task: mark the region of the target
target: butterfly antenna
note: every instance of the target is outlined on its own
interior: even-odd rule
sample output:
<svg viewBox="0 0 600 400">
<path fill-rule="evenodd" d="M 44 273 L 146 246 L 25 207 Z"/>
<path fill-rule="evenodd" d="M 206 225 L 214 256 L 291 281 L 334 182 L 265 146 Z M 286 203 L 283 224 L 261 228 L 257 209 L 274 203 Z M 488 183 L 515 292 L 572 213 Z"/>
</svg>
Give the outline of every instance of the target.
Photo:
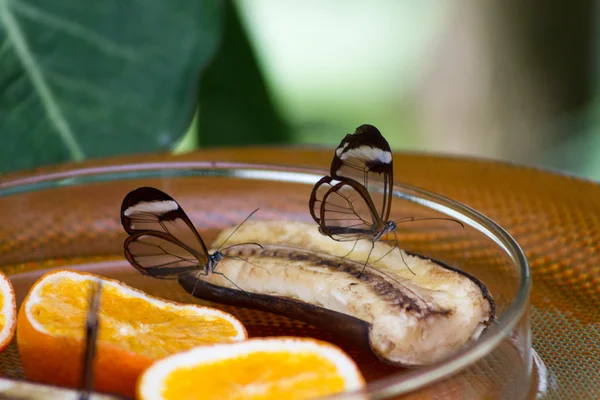
<svg viewBox="0 0 600 400">
<path fill-rule="evenodd" d="M 246 243 L 242 243 L 231 245 L 220 250 L 222 252 L 229 249 L 237 246 L 246 245 L 255 245 L 261 248 L 261 249 L 265 249 L 264 248 L 261 244 L 254 242 L 244 242 Z M 224 253 L 223 256 L 225 256 Z"/>
<path fill-rule="evenodd" d="M 85 346 L 82 365 L 81 386 L 79 400 L 88 400 L 93 389 L 93 380 L 94 376 L 93 365 L 96 353 L 96 345 L 99 328 L 99 314 L 100 302 L 102 291 L 102 282 L 98 281 L 96 286 L 93 289 L 90 296 L 90 306 L 87 315 L 85 329 Z"/>
<path fill-rule="evenodd" d="M 444 220 L 454 222 L 458 224 L 462 227 L 464 228 L 465 226 L 463 223 L 458 220 L 451 218 L 437 217 L 425 218 L 405 217 L 407 218 L 402 218 L 396 221 L 393 222 L 397 224 L 404 222 L 412 222 L 428 220 Z"/>
<path fill-rule="evenodd" d="M 265 270 L 270 276 L 270 272 L 265 268 L 249 261 L 250 260 L 237 256 L 231 256 L 223 254 L 223 257 L 241 261 L 245 262 L 254 266 L 261 269 Z"/>
<path fill-rule="evenodd" d="M 260 209 L 258 208 L 257 208 L 244 219 L 233 231 L 225 240 L 217 250 L 218 252 L 225 244 L 248 219 Z"/>
<path fill-rule="evenodd" d="M 380 274 L 385 276 L 404 288 L 404 289 L 412 294 L 417 298 L 423 301 L 425 301 L 423 297 L 422 297 L 412 289 L 401 282 L 395 277 L 389 273 L 385 272 L 381 269 L 377 268 L 372 268 L 371 266 L 371 269 L 375 270 L 377 274 Z"/>
</svg>

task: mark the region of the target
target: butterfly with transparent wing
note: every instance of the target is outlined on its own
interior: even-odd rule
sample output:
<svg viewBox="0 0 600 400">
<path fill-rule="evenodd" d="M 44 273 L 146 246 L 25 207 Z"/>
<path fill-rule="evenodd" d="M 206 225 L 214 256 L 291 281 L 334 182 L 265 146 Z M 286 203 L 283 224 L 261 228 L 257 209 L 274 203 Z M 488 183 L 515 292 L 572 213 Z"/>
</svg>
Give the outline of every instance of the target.
<svg viewBox="0 0 600 400">
<path fill-rule="evenodd" d="M 102 291 L 102 281 L 92 281 L 92 290 L 90 296 L 90 303 L 86 319 L 85 328 L 85 346 L 83 354 L 82 367 L 80 386 L 79 400 L 88 400 L 93 390 L 94 372 L 93 366 L 96 354 L 96 346 L 99 329 L 99 317 L 100 303 Z"/>
<path fill-rule="evenodd" d="M 462 224 L 458 221 L 448 218 L 405 218 L 395 221 L 389 219 L 391 210 L 393 187 L 393 161 L 391 149 L 387 141 L 376 127 L 366 124 L 358 127 L 353 134 L 347 134 L 336 149 L 330 168 L 330 175 L 322 178 L 314 185 L 309 202 L 310 213 L 319 226 L 319 232 L 337 241 L 354 241 L 355 245 L 361 238 L 372 241 L 372 246 L 362 271 L 357 275 L 360 277 L 367 265 L 375 243 L 380 240 L 389 233 L 393 233 L 395 245 L 390 251 L 399 246 L 396 234 L 397 223 L 420 220 L 433 219 L 449 220 Z M 375 202 L 375 193 L 382 192 L 379 200 Z"/>
<path fill-rule="evenodd" d="M 181 274 L 196 273 L 199 282 L 200 276 L 206 276 L 212 273 L 221 275 L 239 289 L 243 291 L 240 287 L 223 274 L 214 270 L 223 257 L 241 259 L 240 257 L 228 256 L 223 251 L 242 244 L 233 245 L 226 248 L 222 248 L 229 238 L 226 239 L 216 251 L 210 254 L 200 235 L 187 215 L 176 201 L 169 195 L 155 188 L 149 187 L 142 187 L 132 191 L 124 198 L 121 209 L 121 220 L 123 228 L 130 236 L 124 241 L 124 251 L 126 259 L 142 274 L 161 279 L 175 279 Z M 230 238 L 243 223 L 259 210 L 255 209 L 231 234 Z M 244 243 L 258 246 L 263 247 L 257 243 Z"/>
</svg>

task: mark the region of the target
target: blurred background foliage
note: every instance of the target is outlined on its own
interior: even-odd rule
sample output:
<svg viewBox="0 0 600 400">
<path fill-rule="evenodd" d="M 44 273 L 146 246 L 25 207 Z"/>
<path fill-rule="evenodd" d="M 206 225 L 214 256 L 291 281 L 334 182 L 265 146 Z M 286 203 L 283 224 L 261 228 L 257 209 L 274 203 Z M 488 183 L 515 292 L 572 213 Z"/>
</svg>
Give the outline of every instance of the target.
<svg viewBox="0 0 600 400">
<path fill-rule="evenodd" d="M 108 0 L 83 4 L 76 0 L 1 0 L 0 9 L 0 171 L 4 172 L 49 164 L 117 154 L 160 151 L 182 152 L 204 147 L 273 144 L 312 144 L 334 146 L 359 124 L 370 123 L 379 127 L 394 149 L 487 157 L 557 169 L 600 180 L 600 86 L 597 73 L 600 54 L 597 1 L 585 0 L 575 2 L 440 0 L 325 0 L 169 0 Z"/>
</svg>

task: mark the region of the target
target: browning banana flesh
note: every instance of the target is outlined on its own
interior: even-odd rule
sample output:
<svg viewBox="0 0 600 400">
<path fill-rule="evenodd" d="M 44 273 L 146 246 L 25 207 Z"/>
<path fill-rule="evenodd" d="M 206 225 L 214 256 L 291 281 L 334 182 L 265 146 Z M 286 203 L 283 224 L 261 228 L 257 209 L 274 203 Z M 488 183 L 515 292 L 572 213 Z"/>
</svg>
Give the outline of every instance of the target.
<svg viewBox="0 0 600 400">
<path fill-rule="evenodd" d="M 371 245 L 371 241 L 337 242 L 319 233 L 316 225 L 292 221 L 248 221 L 237 230 L 226 246 L 258 241 L 264 248 L 249 244 L 236 246 L 223 252 L 224 256 L 216 270 L 225 276 L 213 273 L 206 276 L 192 274 L 179 277 L 184 289 L 203 299 L 269 311 L 325 327 L 356 341 L 368 343 L 373 352 L 386 362 L 402 366 L 416 366 L 434 363 L 447 357 L 467 343 L 477 338 L 494 317 L 494 302 L 483 284 L 473 277 L 438 262 L 400 251 L 383 242 L 376 242 L 367 267 L 361 275 Z M 222 231 L 213 244 L 218 246 L 230 235 L 233 228 Z"/>
</svg>

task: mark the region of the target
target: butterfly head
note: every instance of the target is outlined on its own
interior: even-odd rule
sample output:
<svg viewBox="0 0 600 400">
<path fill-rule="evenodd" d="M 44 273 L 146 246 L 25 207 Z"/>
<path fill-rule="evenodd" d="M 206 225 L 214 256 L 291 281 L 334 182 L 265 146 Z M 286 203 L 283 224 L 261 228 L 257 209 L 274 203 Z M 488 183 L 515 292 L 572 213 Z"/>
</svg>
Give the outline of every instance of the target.
<svg viewBox="0 0 600 400">
<path fill-rule="evenodd" d="M 395 231 L 397 227 L 395 222 L 390 220 L 391 221 L 387 221 L 383 227 L 374 238 L 374 241 L 377 241 L 388 233 L 393 232 Z"/>
<path fill-rule="evenodd" d="M 395 231 L 397 227 L 395 222 L 390 220 L 391 221 L 387 221 L 385 225 L 385 229 L 386 233 L 390 232 Z"/>
<path fill-rule="evenodd" d="M 210 255 L 210 258 L 212 262 L 216 264 L 217 263 L 222 260 L 223 256 L 223 253 L 220 251 L 215 251 L 214 253 Z"/>
<path fill-rule="evenodd" d="M 218 250 L 213 253 L 209 255 L 209 258 L 206 265 L 206 270 L 209 272 L 213 272 L 215 269 L 217 265 L 223 258 L 223 253 L 219 250 Z"/>
</svg>

